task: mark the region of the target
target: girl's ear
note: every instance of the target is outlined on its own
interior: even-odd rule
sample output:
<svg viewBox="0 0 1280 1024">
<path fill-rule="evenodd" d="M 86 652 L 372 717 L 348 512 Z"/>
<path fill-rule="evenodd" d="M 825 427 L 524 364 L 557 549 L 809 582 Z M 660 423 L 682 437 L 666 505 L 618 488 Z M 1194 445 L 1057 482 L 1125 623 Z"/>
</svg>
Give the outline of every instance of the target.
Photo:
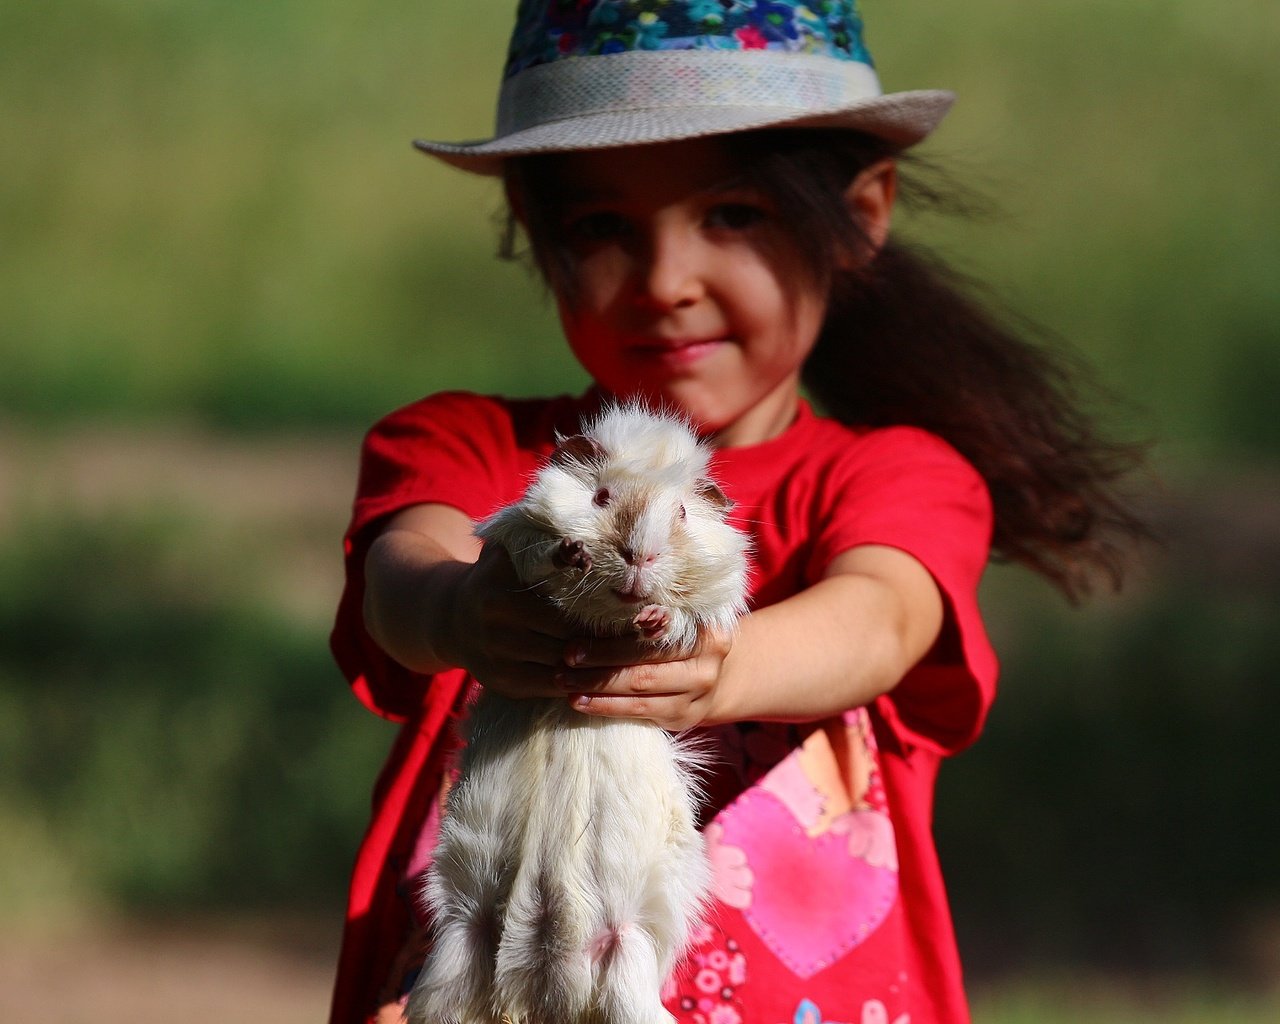
<svg viewBox="0 0 1280 1024">
<path fill-rule="evenodd" d="M 861 171 L 847 189 L 845 195 L 845 202 L 869 245 L 870 250 L 864 257 L 869 260 L 884 244 L 888 236 L 893 205 L 896 194 L 896 162 L 891 159 L 884 159 L 872 164 Z"/>
</svg>

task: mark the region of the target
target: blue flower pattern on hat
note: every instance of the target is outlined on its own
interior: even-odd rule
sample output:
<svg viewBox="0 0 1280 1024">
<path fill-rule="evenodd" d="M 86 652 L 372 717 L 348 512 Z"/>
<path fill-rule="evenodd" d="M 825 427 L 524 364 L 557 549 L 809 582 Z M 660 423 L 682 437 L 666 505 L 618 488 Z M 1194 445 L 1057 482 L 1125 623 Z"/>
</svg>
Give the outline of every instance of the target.
<svg viewBox="0 0 1280 1024">
<path fill-rule="evenodd" d="M 647 50 L 745 50 L 762 49 L 813 53 L 873 65 L 863 41 L 863 24 L 856 0 L 621 0 L 521 0 L 505 73 L 508 78 L 527 68 L 569 57 Z"/>
</svg>

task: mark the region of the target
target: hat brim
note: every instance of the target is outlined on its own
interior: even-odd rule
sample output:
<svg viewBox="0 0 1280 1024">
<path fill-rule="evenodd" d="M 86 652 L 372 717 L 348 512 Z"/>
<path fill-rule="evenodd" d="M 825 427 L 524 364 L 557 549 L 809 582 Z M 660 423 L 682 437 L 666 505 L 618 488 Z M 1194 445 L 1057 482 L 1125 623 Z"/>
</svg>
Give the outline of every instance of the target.
<svg viewBox="0 0 1280 1024">
<path fill-rule="evenodd" d="M 461 170 L 482 175 L 500 175 L 506 158 L 536 154 L 670 142 L 764 128 L 831 128 L 866 132 L 904 149 L 921 141 L 935 130 L 954 102 L 955 94 L 944 90 L 918 90 L 869 97 L 830 111 L 795 113 L 794 108 L 782 110 L 765 106 L 684 106 L 677 112 L 669 108 L 598 112 L 547 122 L 493 139 L 459 143 L 415 140 L 414 147 Z"/>
</svg>

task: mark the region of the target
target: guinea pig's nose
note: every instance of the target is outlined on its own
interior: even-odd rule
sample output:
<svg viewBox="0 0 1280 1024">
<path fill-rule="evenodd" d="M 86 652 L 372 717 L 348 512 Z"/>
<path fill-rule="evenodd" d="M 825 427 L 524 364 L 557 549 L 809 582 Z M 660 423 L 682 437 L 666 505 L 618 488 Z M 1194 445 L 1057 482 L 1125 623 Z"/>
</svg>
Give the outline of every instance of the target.
<svg viewBox="0 0 1280 1024">
<path fill-rule="evenodd" d="M 627 564 L 635 567 L 652 565 L 657 559 L 657 554 L 637 554 L 631 547 L 619 547 L 619 553 Z"/>
</svg>

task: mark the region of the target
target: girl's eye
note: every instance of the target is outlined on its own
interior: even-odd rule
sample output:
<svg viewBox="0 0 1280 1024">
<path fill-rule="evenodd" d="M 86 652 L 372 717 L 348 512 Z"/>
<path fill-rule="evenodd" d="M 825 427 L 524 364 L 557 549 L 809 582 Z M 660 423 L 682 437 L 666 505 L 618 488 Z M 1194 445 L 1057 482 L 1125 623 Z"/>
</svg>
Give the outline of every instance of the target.
<svg viewBox="0 0 1280 1024">
<path fill-rule="evenodd" d="M 707 220 L 710 226 L 736 231 L 746 230 L 764 221 L 768 215 L 766 210 L 759 206 L 746 203 L 723 203 L 713 207 L 708 211 Z"/>
<path fill-rule="evenodd" d="M 593 503 L 599 507 L 606 507 L 609 503 L 611 497 L 608 488 L 601 487 L 593 496 Z"/>
</svg>

